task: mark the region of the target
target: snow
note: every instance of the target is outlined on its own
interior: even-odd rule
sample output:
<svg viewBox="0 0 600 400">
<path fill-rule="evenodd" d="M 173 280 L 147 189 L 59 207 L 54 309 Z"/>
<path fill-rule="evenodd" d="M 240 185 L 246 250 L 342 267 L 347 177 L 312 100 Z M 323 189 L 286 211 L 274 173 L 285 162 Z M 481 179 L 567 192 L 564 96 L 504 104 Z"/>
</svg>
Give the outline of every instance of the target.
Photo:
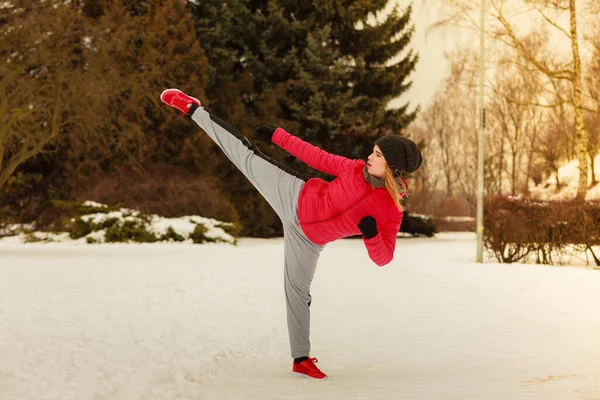
<svg viewBox="0 0 600 400">
<path fill-rule="evenodd" d="M 98 225 L 110 220 L 116 220 L 121 227 L 126 221 L 137 222 L 149 232 L 158 237 L 167 233 L 169 228 L 184 238 L 186 242 L 193 243 L 191 236 L 198 225 L 202 225 L 204 229 L 203 236 L 214 241 L 234 244 L 237 240 L 222 228 L 233 224 L 195 215 L 173 218 L 168 218 L 150 214 L 145 215 L 137 210 L 121 208 L 117 210 L 87 214 L 81 216 L 81 221 Z M 26 225 L 12 224 L 0 229 L 0 236 L 14 236 L 10 239 L 12 243 L 26 243 L 33 237 L 36 241 L 55 242 L 70 242 L 80 244 L 89 244 L 89 240 L 93 238 L 93 243 L 104 243 L 106 230 L 96 230 L 81 238 L 73 240 L 68 233 L 62 232 L 58 233 L 52 232 L 35 231 L 33 224 Z M 106 205 L 86 200 L 82 205 L 101 209 L 108 208 Z"/>
<path fill-rule="evenodd" d="M 118 219 L 121 221 L 136 221 L 138 216 L 140 215 L 139 211 L 135 211 L 131 212 L 127 210 L 122 210 L 118 211 L 113 211 L 105 213 L 100 213 L 88 214 L 81 217 L 82 221 L 98 224 L 110 219 Z"/>
<path fill-rule="evenodd" d="M 530 192 L 533 199 L 548 200 L 555 200 L 572 199 L 576 197 L 578 185 L 579 173 L 579 164 L 578 160 L 573 160 L 559 168 L 558 172 L 561 185 L 565 185 L 556 191 L 556 176 L 553 175 L 537 186 L 530 187 Z M 600 183 L 599 183 L 588 189 L 585 199 L 588 200 L 600 199 Z M 594 162 L 595 167 L 594 170 L 596 178 L 600 180 L 600 154 L 595 157 Z M 588 182 L 591 182 L 591 169 L 588 173 Z"/>
<path fill-rule="evenodd" d="M 92 42 L 93 42 L 93 38 L 89 36 L 85 36 L 82 40 L 83 43 L 85 47 L 89 49 L 93 49 Z"/>
<path fill-rule="evenodd" d="M 237 246 L 213 243 L 201 245 L 179 243 L 82 245 L 74 242 L 22 244 L 13 237 L 0 240 L 0 398 L 4 400 L 29 399 L 125 400 L 136 399 L 380 399 L 600 399 L 600 272 L 590 268 L 525 265 L 475 264 L 475 233 L 439 234 L 434 238 L 398 239 L 395 260 L 381 269 L 370 261 L 360 240 L 342 240 L 328 245 L 323 251 L 312 287 L 312 354 L 329 378 L 325 383 L 292 376 L 286 325 L 283 285 L 283 239 L 240 239 Z"/>
<path fill-rule="evenodd" d="M 86 201 L 81 204 L 86 207 L 104 208 L 108 208 L 108 205 L 89 200 Z"/>
</svg>

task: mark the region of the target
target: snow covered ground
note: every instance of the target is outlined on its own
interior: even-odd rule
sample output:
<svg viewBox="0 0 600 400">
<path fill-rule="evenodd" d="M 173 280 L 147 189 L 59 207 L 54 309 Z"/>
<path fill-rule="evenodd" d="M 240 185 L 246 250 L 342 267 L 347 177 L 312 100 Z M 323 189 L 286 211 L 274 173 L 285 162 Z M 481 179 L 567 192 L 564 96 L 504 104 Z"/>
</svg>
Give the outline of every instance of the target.
<svg viewBox="0 0 600 400">
<path fill-rule="evenodd" d="M 600 271 L 577 267 L 553 267 L 534 265 L 475 264 L 475 234 L 441 234 L 431 239 L 398 239 L 395 261 L 381 269 L 370 262 L 360 240 L 342 240 L 328 246 L 323 253 L 312 287 L 312 356 L 319 357 L 319 365 L 330 377 L 325 383 L 291 376 L 283 292 L 282 239 L 241 239 L 237 248 L 227 244 L 194 245 L 181 243 L 142 245 L 65 243 L 20 244 L 10 238 L 0 241 L 0 400 L 74 399 L 78 400 L 189 399 L 544 399 L 600 399 Z"/>
<path fill-rule="evenodd" d="M 558 173 L 562 187 L 557 191 L 556 176 L 553 175 L 537 186 L 531 184 L 529 189 L 532 197 L 536 199 L 545 200 L 559 200 L 572 199 L 576 196 L 577 192 L 579 176 L 579 161 L 573 160 L 559 168 Z M 585 197 L 586 200 L 596 200 L 600 199 L 600 183 L 590 187 Z M 600 153 L 594 160 L 596 178 L 600 177 Z M 589 167 L 588 176 L 588 182 L 591 184 L 592 175 Z"/>
</svg>

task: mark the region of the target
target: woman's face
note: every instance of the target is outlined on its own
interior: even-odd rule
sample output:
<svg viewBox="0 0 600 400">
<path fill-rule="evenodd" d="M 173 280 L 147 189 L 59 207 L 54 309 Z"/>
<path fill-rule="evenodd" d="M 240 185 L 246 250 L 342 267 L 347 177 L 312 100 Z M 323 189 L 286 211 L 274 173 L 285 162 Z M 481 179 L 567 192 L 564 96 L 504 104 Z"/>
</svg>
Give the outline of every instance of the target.
<svg viewBox="0 0 600 400">
<path fill-rule="evenodd" d="M 387 164 L 385 159 L 378 146 L 376 144 L 373 149 L 373 153 L 368 157 L 367 167 L 367 171 L 372 175 L 379 178 L 383 179 L 385 175 L 385 168 Z"/>
</svg>

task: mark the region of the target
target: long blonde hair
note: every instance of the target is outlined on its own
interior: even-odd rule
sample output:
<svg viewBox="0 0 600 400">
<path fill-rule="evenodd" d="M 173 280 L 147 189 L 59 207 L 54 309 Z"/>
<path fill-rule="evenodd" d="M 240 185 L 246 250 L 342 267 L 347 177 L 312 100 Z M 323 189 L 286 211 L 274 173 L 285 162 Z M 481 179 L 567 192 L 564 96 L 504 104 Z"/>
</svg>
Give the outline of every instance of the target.
<svg viewBox="0 0 600 400">
<path fill-rule="evenodd" d="M 390 194 L 399 211 L 403 211 L 403 208 L 400 202 L 403 197 L 405 196 L 408 189 L 408 186 L 406 182 L 401 176 L 395 177 L 391 169 L 387 163 L 385 169 L 385 174 L 384 179 L 386 188 Z"/>
</svg>

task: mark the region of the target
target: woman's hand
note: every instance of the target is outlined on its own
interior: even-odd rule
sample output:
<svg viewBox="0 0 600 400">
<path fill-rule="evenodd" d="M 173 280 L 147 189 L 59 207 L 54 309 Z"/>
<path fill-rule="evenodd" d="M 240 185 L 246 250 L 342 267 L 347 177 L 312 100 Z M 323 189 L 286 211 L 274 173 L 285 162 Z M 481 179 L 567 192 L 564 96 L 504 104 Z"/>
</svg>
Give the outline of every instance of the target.
<svg viewBox="0 0 600 400">
<path fill-rule="evenodd" d="M 270 142 L 276 129 L 276 127 L 269 125 L 263 125 L 256 130 L 255 135 L 257 138 L 268 141 Z"/>
<path fill-rule="evenodd" d="M 361 219 L 358 225 L 359 230 L 361 231 L 365 239 L 369 239 L 374 237 L 378 234 L 377 228 L 377 224 L 375 218 L 369 215 L 367 215 Z"/>
</svg>

